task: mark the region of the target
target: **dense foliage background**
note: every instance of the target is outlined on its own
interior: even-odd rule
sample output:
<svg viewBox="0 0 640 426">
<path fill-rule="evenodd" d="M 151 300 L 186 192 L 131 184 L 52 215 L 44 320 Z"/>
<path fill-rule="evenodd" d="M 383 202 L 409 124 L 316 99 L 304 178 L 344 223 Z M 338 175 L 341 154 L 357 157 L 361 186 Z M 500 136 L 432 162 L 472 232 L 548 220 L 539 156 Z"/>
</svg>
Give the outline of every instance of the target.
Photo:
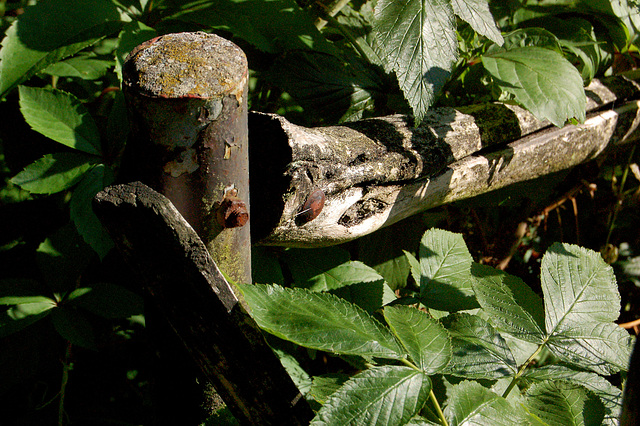
<svg viewBox="0 0 640 426">
<path fill-rule="evenodd" d="M 0 56 L 0 271 L 0 338 L 0 424 L 145 424 L 154 411 L 150 389 L 155 379 L 148 365 L 154 354 L 144 327 L 143 304 L 135 278 L 124 265 L 89 207 L 94 194 L 117 178 L 128 129 L 124 99 L 119 89 L 123 59 L 134 46 L 155 36 L 178 31 L 212 31 L 233 40 L 246 51 L 251 68 L 250 109 L 281 114 L 300 125 L 320 125 L 394 113 L 413 113 L 418 124 L 429 108 L 495 101 L 515 102 L 556 125 L 585 120 L 583 86 L 593 78 L 636 69 L 638 58 L 637 33 L 640 23 L 637 4 L 623 0 L 547 1 L 501 0 L 311 2 L 302 0 L 201 0 L 190 2 L 167 0 L 62 0 L 20 1 L 0 0 L 0 28 L 4 35 Z M 519 275 L 540 294 L 540 257 L 554 241 L 574 243 L 599 251 L 615 270 L 622 301 L 621 324 L 640 317 L 639 154 L 633 144 L 625 150 L 577 168 L 422 214 L 342 247 L 308 251 L 256 248 L 253 261 L 254 282 L 300 285 L 352 259 L 374 268 L 397 295 L 411 295 L 416 285 L 405 251 L 416 254 L 425 229 L 435 226 L 463 234 L 473 260 Z M 353 366 L 326 355 L 313 353 L 298 361 L 310 375 L 352 371 Z"/>
</svg>

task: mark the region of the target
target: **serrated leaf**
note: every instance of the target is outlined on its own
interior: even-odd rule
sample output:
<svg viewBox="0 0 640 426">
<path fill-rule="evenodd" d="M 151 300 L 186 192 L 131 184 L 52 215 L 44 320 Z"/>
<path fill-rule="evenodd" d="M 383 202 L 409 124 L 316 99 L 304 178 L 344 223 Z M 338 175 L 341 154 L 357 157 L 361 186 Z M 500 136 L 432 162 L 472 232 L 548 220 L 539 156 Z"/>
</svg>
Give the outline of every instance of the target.
<svg viewBox="0 0 640 426">
<path fill-rule="evenodd" d="M 551 50 L 535 47 L 522 47 L 503 52 L 489 54 L 482 56 L 482 62 L 485 68 L 491 75 L 502 90 L 513 95 L 516 101 L 525 107 L 539 119 L 546 119 L 561 128 L 568 119 L 575 118 L 580 121 L 584 121 L 586 113 L 586 97 L 583 86 L 582 78 L 576 68 L 559 53 Z"/>
<path fill-rule="evenodd" d="M 120 15 L 114 4 L 107 0 L 50 0 L 37 3 L 25 10 L 7 31 L 0 52 L 0 99 L 4 98 L 9 91 L 49 65 L 69 56 L 94 43 L 101 38 L 115 31 L 121 26 Z"/>
<path fill-rule="evenodd" d="M 420 280 L 420 291 L 422 303 L 431 308 L 449 311 L 456 311 L 474 308 L 478 306 L 474 296 L 470 268 L 473 260 L 461 235 L 437 229 L 430 229 L 424 234 L 420 244 L 419 254 L 421 275 Z"/>
<path fill-rule="evenodd" d="M 613 323 L 619 316 L 620 304 L 620 297 L 612 268 L 604 262 L 599 253 L 573 245 L 556 243 L 549 248 L 542 261 L 541 279 L 545 305 L 545 324 L 549 339 L 549 348 L 560 357 L 567 361 L 603 374 L 608 374 L 626 368 L 631 351 L 631 338 L 626 332 Z"/>
<path fill-rule="evenodd" d="M 399 425 L 408 422 L 413 416 L 417 414 L 425 403 L 431 390 L 431 381 L 427 375 L 418 371 L 406 367 L 396 366 L 384 366 L 371 368 L 355 376 L 348 381 L 337 391 L 330 396 L 312 421 L 310 425 L 364 425 L 368 424 L 387 425 Z"/>
<path fill-rule="evenodd" d="M 477 33 L 485 36 L 499 45 L 502 45 L 504 41 L 499 29 L 497 27 L 490 10 L 487 0 L 452 0 L 451 3 L 455 14 L 468 23 Z"/>
<path fill-rule="evenodd" d="M 20 86 L 19 90 L 20 96 L 20 109 L 27 123 L 36 131 L 64 145 L 90 154 L 99 155 L 101 150 L 100 143 L 100 134 L 94 121 L 87 110 L 77 98 L 71 94 L 66 92 L 32 87 Z"/>
<path fill-rule="evenodd" d="M 113 246 L 113 242 L 92 209 L 92 200 L 95 195 L 105 187 L 113 182 L 113 173 L 110 168 L 102 164 L 99 164 L 86 174 L 73 193 L 70 204 L 70 213 L 71 219 L 74 223 L 78 232 L 83 238 L 98 254 L 103 259 Z"/>
<path fill-rule="evenodd" d="M 51 319 L 56 330 L 63 338 L 76 345 L 86 348 L 95 348 L 96 339 L 94 331 L 92 326 L 89 322 L 85 315 L 72 308 L 61 307 L 52 311 Z"/>
<path fill-rule="evenodd" d="M 528 380 L 532 379 L 537 381 L 552 380 L 564 380 L 584 387 L 595 394 L 600 400 L 604 407 L 604 415 L 603 424 L 609 426 L 617 426 L 622 408 L 622 391 L 613 385 L 603 377 L 595 373 L 574 370 L 562 365 L 548 365 L 533 369 L 528 369 L 525 373 L 524 377 Z"/>
<path fill-rule="evenodd" d="M 383 94 L 383 83 L 377 73 L 356 57 L 352 57 L 347 61 L 332 55 L 320 52 L 298 50 L 287 53 L 275 63 L 270 72 L 271 79 L 280 87 L 292 95 L 305 110 L 328 122 L 341 122 L 361 119 L 364 115 L 373 113 L 375 98 L 381 98 Z"/>
<path fill-rule="evenodd" d="M 106 71 L 110 68 L 114 66 L 114 61 L 101 59 L 85 55 L 75 57 L 55 63 L 47 67 L 43 72 L 50 75 L 61 77 L 77 77 L 86 80 L 90 80 L 97 79 L 105 75 Z"/>
<path fill-rule="evenodd" d="M 602 420 L 602 411 L 588 405 L 601 404 L 596 398 L 590 398 L 582 387 L 578 385 L 556 380 L 550 380 L 534 384 L 527 391 L 525 405 L 526 409 L 537 418 L 550 425 L 582 426 L 586 424 L 595 425 L 600 425 Z M 599 410 L 600 418 L 594 416 Z M 587 409 L 590 416 L 585 416 Z"/>
<path fill-rule="evenodd" d="M 380 0 L 376 3 L 373 24 L 374 35 L 377 41 L 378 56 L 382 58 L 385 71 L 396 73 L 400 88 L 413 110 L 417 126 L 419 124 L 448 78 L 453 64 L 458 56 L 458 43 L 455 32 L 455 23 L 453 10 L 450 3 L 437 0 Z"/>
<path fill-rule="evenodd" d="M 541 278 L 546 314 L 546 326 L 548 334 L 554 334 L 557 330 L 566 326 L 588 322 L 612 322 L 618 318 L 620 309 L 620 296 L 612 267 L 606 264 L 599 253 L 573 245 L 556 243 L 547 250 L 542 260 L 541 269 Z"/>
<path fill-rule="evenodd" d="M 477 379 L 495 379 L 513 376 L 517 373 L 517 364 L 505 340 L 488 322 L 477 316 L 464 313 L 456 313 L 442 319 L 441 321 L 452 337 L 452 359 L 446 373 L 461 377 Z"/>
<path fill-rule="evenodd" d="M 324 293 L 317 293 L 304 289 L 291 289 L 278 286 L 252 285 L 239 285 L 252 312 L 253 317 L 261 328 L 281 338 L 309 348 L 342 354 L 393 359 L 400 359 L 405 356 L 405 352 L 396 340 L 390 330 L 360 308 L 333 295 Z"/>
<path fill-rule="evenodd" d="M 79 153 L 65 153 L 58 153 L 48 154 L 32 163 L 10 180 L 11 182 L 32 193 L 50 194 L 60 192 L 73 186 L 80 181 L 87 171 L 97 163 L 98 157 L 91 156 Z"/>
<path fill-rule="evenodd" d="M 448 403 L 444 410 L 444 414 L 450 426 L 465 425 L 478 425 L 507 426 L 519 424 L 524 424 L 522 417 L 505 399 L 476 382 L 464 381 L 456 385 L 452 386 L 448 393 Z"/>
<path fill-rule="evenodd" d="M 449 363 L 452 357 L 450 336 L 441 324 L 429 317 L 426 313 L 414 308 L 402 306 L 393 306 L 384 308 L 384 316 L 391 329 L 398 338 L 415 364 L 427 374 L 431 375 L 442 371 Z"/>
<path fill-rule="evenodd" d="M 534 343 L 542 343 L 544 338 L 543 325 L 542 301 L 531 289 L 518 278 L 485 265 L 473 264 L 472 270 L 475 280 L 473 285 L 478 302 L 487 313 L 494 325 L 520 339 Z"/>
<path fill-rule="evenodd" d="M 556 355 L 567 362 L 605 375 L 627 370 L 632 348 L 632 339 L 626 330 L 613 323 L 599 323 L 592 322 L 584 324 L 573 324 L 567 329 L 558 332 L 549 337 L 547 343 L 548 348 Z"/>
</svg>

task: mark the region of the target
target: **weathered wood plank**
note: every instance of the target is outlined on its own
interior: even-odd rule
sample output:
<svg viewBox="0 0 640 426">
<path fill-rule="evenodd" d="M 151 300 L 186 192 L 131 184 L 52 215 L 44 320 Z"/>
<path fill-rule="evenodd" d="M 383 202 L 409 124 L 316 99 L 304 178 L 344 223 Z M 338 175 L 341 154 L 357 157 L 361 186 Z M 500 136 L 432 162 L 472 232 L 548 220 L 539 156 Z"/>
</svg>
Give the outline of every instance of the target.
<svg viewBox="0 0 640 426">
<path fill-rule="evenodd" d="M 595 81 L 587 88 L 589 117 L 583 125 L 551 128 L 548 122 L 538 120 L 522 108 L 499 104 L 432 110 L 418 129 L 413 127 L 409 117 L 398 115 L 321 128 L 306 128 L 295 125 L 278 116 L 254 114 L 250 117 L 250 137 L 257 141 L 251 152 L 252 203 L 261 215 L 253 217 L 253 241 L 268 245 L 312 247 L 342 243 L 362 236 L 428 208 L 466 198 L 576 165 L 593 158 L 608 146 L 635 138 L 635 133 L 622 137 L 627 132 L 634 133 L 637 107 L 635 101 L 614 110 L 613 106 L 628 98 L 639 98 L 640 90 L 636 83 L 623 77 L 615 77 L 604 82 Z M 318 189 L 325 193 L 325 205 L 319 216 L 306 224 L 299 220 L 301 208 L 310 193 Z"/>
<path fill-rule="evenodd" d="M 265 340 L 254 320 L 248 315 L 210 256 L 205 245 L 168 199 L 140 182 L 130 184 L 112 186 L 99 193 L 94 200 L 94 209 L 126 260 L 138 274 L 153 302 L 166 319 L 206 379 L 211 381 L 238 421 L 248 425 L 307 424 L 314 414 Z"/>
</svg>

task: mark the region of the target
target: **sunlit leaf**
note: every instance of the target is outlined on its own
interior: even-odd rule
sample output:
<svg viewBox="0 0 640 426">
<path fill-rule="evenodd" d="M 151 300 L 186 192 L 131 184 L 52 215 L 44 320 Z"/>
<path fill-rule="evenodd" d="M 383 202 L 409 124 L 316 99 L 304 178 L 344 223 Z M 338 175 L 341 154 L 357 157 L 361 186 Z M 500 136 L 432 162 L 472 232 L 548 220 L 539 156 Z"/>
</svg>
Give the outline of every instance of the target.
<svg viewBox="0 0 640 426">
<path fill-rule="evenodd" d="M 20 109 L 28 124 L 36 131 L 66 146 L 91 154 L 99 155 L 101 150 L 100 134 L 94 121 L 87 110 L 77 98 L 69 93 L 61 91 L 21 86 L 19 90 L 20 94 Z"/>
<path fill-rule="evenodd" d="M 399 425 L 404 424 L 412 417 L 418 413 L 427 400 L 431 387 L 431 381 L 426 374 L 406 367 L 392 366 L 384 366 L 369 369 L 353 377 L 348 381 L 337 391 L 330 396 L 312 421 L 310 425 L 362 425 L 366 424 L 389 425 Z"/>
<path fill-rule="evenodd" d="M 452 0 L 451 3 L 455 14 L 465 21 L 467 21 L 476 32 L 487 37 L 499 45 L 504 41 L 500 32 L 496 25 L 490 10 L 487 0 Z"/>
<path fill-rule="evenodd" d="M 72 153 L 65 152 L 59 153 L 48 154 L 25 167 L 25 169 L 12 178 L 11 182 L 33 193 L 39 193 L 48 194 L 60 192 L 73 186 L 80 181 L 87 171 L 97 163 L 98 157 L 88 155 L 80 153 Z"/>
<path fill-rule="evenodd" d="M 260 327 L 277 336 L 305 347 L 333 352 L 340 354 L 346 354 L 395 359 L 402 358 L 406 352 L 401 347 L 391 332 L 379 322 L 359 307 L 330 294 L 312 292 L 305 289 L 293 289 L 276 286 L 254 285 L 241 285 L 240 287 L 251 309 L 252 315 Z"/>
<path fill-rule="evenodd" d="M 573 118 L 584 121 L 586 113 L 586 100 L 582 78 L 577 69 L 558 52 L 537 47 L 523 47 L 501 52 L 488 54 L 482 57 L 483 65 L 503 91 L 512 94 L 517 102 L 521 104 L 540 119 L 547 119 L 560 128 L 568 119 Z"/>
<path fill-rule="evenodd" d="M 379 0 L 376 4 L 373 26 L 374 34 L 377 40 L 378 56 L 382 59 L 385 70 L 396 74 L 400 87 L 413 110 L 416 124 L 420 123 L 428 108 L 435 100 L 436 96 L 447 80 L 453 65 L 458 55 L 458 43 L 456 38 L 454 13 L 450 3 L 437 0 Z"/>
<path fill-rule="evenodd" d="M 409 354 L 414 363 L 427 374 L 431 375 L 442 371 L 449 363 L 452 357 L 451 346 L 451 339 L 448 333 L 441 324 L 429 317 L 426 313 L 414 308 L 402 306 L 393 306 L 384 308 L 384 316 L 391 329 L 398 338 Z"/>
</svg>

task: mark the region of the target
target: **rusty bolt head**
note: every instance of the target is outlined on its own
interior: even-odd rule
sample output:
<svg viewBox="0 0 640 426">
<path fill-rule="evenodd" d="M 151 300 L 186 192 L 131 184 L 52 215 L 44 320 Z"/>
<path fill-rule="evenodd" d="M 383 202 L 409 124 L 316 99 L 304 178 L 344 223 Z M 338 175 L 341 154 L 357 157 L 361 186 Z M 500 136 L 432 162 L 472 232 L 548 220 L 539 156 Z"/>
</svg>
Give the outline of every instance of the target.
<svg viewBox="0 0 640 426">
<path fill-rule="evenodd" d="M 225 198 L 217 210 L 216 214 L 218 222 L 223 228 L 227 228 L 242 227 L 247 223 L 249 216 L 245 202 L 236 197 L 233 196 Z"/>
</svg>

